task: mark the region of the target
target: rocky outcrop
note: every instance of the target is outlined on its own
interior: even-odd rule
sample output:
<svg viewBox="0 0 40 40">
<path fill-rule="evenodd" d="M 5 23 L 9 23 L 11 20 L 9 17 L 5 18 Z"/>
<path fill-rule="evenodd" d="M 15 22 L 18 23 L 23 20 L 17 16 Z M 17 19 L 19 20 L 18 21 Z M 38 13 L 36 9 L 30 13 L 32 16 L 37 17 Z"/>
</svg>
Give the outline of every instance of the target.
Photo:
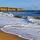
<svg viewBox="0 0 40 40">
<path fill-rule="evenodd" d="M 0 12 L 7 12 L 12 11 L 10 12 L 15 11 L 22 11 L 24 9 L 20 8 L 16 8 L 4 7 L 0 7 Z"/>
</svg>

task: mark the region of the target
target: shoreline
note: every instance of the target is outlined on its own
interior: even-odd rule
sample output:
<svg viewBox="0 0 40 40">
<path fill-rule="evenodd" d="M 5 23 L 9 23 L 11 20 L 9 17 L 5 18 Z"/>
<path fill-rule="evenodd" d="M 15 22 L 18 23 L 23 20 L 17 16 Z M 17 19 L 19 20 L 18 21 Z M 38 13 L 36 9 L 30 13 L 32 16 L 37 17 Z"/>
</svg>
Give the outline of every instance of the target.
<svg viewBox="0 0 40 40">
<path fill-rule="evenodd" d="M 25 39 L 17 36 L 17 35 L 6 33 L 2 31 L 0 33 L 0 40 L 27 40 L 29 39 Z"/>
</svg>

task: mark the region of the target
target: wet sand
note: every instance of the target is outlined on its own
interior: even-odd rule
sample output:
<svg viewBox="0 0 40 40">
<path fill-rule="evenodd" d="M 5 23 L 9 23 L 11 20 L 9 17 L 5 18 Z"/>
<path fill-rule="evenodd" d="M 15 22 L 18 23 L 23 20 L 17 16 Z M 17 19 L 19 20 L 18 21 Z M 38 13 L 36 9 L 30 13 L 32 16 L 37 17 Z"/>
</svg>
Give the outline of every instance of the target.
<svg viewBox="0 0 40 40">
<path fill-rule="evenodd" d="M 9 34 L 1 31 L 0 34 L 0 40 L 27 40 L 29 39 L 24 39 L 19 37 L 15 35 Z"/>
</svg>

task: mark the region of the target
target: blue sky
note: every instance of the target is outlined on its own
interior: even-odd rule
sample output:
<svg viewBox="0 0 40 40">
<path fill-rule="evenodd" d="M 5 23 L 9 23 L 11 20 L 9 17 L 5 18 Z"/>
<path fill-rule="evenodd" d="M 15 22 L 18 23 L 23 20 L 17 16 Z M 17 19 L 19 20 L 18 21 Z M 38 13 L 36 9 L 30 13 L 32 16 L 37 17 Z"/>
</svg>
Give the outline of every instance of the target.
<svg viewBox="0 0 40 40">
<path fill-rule="evenodd" d="M 15 7 L 20 8 L 24 8 L 28 10 L 33 10 L 31 9 L 35 10 L 33 9 L 38 10 L 40 10 L 40 0 L 0 0 L 0 7 L 5 7 L 3 6 L 10 7 Z"/>
</svg>

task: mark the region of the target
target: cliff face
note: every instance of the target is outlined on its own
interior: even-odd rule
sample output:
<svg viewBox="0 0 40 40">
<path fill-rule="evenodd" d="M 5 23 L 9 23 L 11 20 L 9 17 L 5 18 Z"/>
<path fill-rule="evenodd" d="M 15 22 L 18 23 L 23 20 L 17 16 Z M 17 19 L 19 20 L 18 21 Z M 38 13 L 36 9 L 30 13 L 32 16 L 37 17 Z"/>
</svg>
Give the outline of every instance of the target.
<svg viewBox="0 0 40 40">
<path fill-rule="evenodd" d="M 0 7 L 0 12 L 7 12 L 12 11 L 10 12 L 15 11 L 21 11 L 23 9 L 21 8 L 14 8 L 4 7 Z"/>
</svg>

